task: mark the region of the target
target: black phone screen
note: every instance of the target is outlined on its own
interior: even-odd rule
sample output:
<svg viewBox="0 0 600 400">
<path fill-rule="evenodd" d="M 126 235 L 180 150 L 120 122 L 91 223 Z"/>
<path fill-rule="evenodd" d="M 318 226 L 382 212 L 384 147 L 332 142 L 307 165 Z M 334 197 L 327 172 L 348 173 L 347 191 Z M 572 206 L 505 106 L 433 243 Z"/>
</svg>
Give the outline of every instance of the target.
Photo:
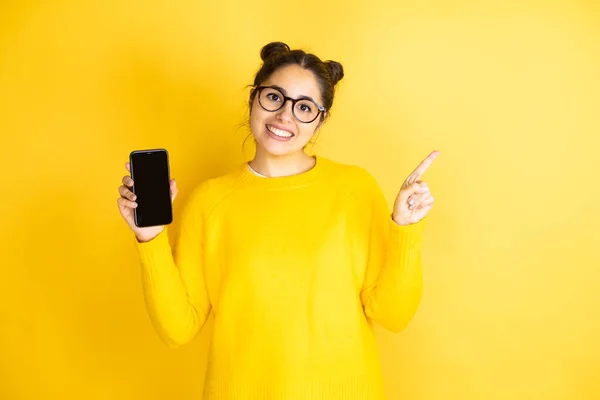
<svg viewBox="0 0 600 400">
<path fill-rule="evenodd" d="M 135 193 L 138 206 L 134 210 L 134 217 L 136 226 L 143 227 L 166 225 L 172 223 L 172 206 L 170 188 L 170 179 L 168 155 L 166 149 L 155 149 L 153 150 L 139 150 L 131 152 L 130 157 L 130 164 L 131 176 L 134 182 L 132 191 Z"/>
</svg>

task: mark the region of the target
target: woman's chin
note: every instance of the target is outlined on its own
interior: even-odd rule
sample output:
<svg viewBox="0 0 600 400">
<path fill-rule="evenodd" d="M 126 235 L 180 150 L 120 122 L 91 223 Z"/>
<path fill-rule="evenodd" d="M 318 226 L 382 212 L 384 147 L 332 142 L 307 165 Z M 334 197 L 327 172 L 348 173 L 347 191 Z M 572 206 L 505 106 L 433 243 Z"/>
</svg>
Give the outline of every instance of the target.
<svg viewBox="0 0 600 400">
<path fill-rule="evenodd" d="M 290 154 L 295 152 L 294 150 L 288 149 L 284 149 L 271 147 L 265 149 L 268 154 L 275 156 L 282 156 Z"/>
<path fill-rule="evenodd" d="M 261 142 L 260 145 L 264 151 L 272 155 L 279 156 L 290 154 L 301 150 L 296 148 L 296 146 L 292 146 L 289 142 L 275 142 L 277 141 L 267 139 L 266 142 Z"/>
</svg>

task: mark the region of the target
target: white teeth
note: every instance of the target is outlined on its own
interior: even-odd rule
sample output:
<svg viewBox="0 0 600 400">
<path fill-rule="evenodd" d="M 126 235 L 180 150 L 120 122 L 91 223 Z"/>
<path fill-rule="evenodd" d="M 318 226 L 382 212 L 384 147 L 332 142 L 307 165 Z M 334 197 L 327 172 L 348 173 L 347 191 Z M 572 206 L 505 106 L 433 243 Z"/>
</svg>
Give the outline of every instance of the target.
<svg viewBox="0 0 600 400">
<path fill-rule="evenodd" d="M 283 137 L 289 138 L 290 137 L 294 135 L 289 132 L 275 128 L 269 125 L 267 125 L 267 128 L 273 133 L 278 136 Z"/>
</svg>

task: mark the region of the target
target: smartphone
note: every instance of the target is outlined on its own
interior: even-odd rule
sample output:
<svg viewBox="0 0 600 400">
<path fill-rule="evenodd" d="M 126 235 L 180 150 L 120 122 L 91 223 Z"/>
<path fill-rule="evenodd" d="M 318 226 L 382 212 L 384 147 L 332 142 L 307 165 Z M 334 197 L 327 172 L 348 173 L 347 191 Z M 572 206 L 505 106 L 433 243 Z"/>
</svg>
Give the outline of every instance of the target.
<svg viewBox="0 0 600 400">
<path fill-rule="evenodd" d="M 168 153 L 166 149 L 159 149 L 135 150 L 130 153 L 130 167 L 131 177 L 134 182 L 132 190 L 136 197 L 136 201 L 138 205 L 134 210 L 134 219 L 136 227 L 146 227 L 166 225 L 170 224 L 173 219 L 172 205 L 170 187 L 170 173 Z"/>
</svg>

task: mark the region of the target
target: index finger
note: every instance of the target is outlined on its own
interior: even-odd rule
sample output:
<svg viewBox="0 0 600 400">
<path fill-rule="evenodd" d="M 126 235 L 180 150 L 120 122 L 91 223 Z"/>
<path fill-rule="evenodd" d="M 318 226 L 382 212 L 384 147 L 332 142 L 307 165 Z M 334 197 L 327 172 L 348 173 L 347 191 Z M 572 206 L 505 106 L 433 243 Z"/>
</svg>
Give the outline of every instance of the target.
<svg viewBox="0 0 600 400">
<path fill-rule="evenodd" d="M 439 151 L 435 150 L 421 162 L 413 172 L 411 175 L 415 176 L 417 180 L 421 177 L 432 163 L 437 157 L 439 155 Z"/>
</svg>

